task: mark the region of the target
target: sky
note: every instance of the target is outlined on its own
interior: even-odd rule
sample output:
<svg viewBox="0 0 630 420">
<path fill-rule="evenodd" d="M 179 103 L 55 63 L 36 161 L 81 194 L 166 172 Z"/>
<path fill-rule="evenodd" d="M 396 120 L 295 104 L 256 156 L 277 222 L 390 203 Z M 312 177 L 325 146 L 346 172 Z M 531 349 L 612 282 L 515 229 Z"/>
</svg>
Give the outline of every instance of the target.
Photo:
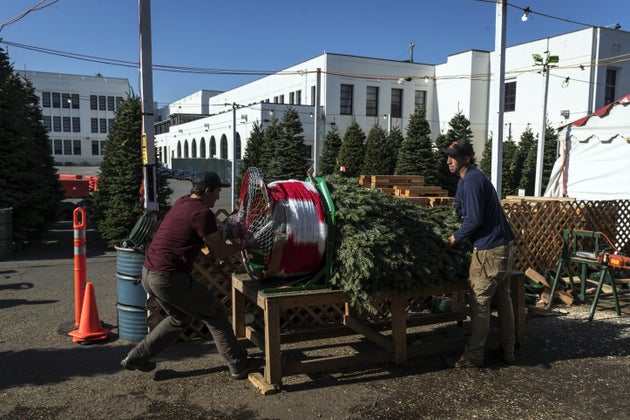
<svg viewBox="0 0 630 420">
<path fill-rule="evenodd" d="M 201 74 L 153 69 L 153 97 L 160 107 L 200 90 L 229 90 L 261 77 L 253 74 L 279 71 L 327 52 L 402 61 L 410 59 L 410 42 L 414 43 L 413 62 L 429 64 L 445 63 L 449 55 L 472 49 L 494 51 L 496 6 L 495 0 L 413 0 L 363 1 L 322 0 L 311 2 L 276 0 L 269 1 L 153 0 L 151 6 L 152 62 L 154 66 L 169 66 L 204 69 Z M 139 95 L 139 12 L 137 0 L 0 0 L 0 48 L 6 51 L 15 70 L 40 71 L 127 78 L 134 92 Z M 630 0 L 508 0 L 506 42 L 509 46 L 594 26 L 613 26 L 620 23 L 622 30 L 630 31 Z M 529 7 L 531 12 L 526 22 L 522 22 L 523 9 Z M 31 8 L 36 9 L 16 19 Z"/>
</svg>

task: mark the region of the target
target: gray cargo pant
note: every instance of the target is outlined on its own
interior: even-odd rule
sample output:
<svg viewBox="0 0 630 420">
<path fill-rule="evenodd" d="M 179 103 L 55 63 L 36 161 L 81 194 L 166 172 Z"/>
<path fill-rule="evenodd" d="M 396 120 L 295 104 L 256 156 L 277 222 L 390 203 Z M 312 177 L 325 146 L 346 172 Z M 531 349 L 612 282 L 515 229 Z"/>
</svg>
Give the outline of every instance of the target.
<svg viewBox="0 0 630 420">
<path fill-rule="evenodd" d="M 190 274 L 183 272 L 152 272 L 143 266 L 142 275 L 142 284 L 147 293 L 155 298 L 168 315 L 139 343 L 128 353 L 129 359 L 146 360 L 157 355 L 176 339 L 194 318 L 203 321 L 209 329 L 219 354 L 223 356 L 232 373 L 236 365 L 247 359 L 246 353 L 236 339 L 225 309 L 212 295 L 206 286 L 194 280 Z"/>
</svg>

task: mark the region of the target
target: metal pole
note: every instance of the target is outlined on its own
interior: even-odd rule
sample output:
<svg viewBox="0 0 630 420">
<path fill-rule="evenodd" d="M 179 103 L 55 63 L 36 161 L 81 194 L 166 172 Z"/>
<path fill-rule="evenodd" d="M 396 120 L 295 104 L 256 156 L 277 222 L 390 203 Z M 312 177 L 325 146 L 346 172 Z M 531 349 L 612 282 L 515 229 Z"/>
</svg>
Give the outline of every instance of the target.
<svg viewBox="0 0 630 420">
<path fill-rule="evenodd" d="M 543 67 L 544 86 L 543 101 L 543 113 L 537 149 L 536 171 L 535 182 L 535 196 L 541 196 L 542 194 L 541 187 L 542 189 L 542 176 L 544 155 L 545 135 L 547 122 L 546 119 L 547 102 L 548 98 L 549 72 L 549 68 L 546 63 Z"/>
<path fill-rule="evenodd" d="M 236 174 L 235 176 L 236 167 L 235 163 L 237 154 L 236 153 L 236 137 L 237 133 L 236 126 L 236 114 L 237 104 L 233 102 L 232 106 L 233 110 L 232 120 L 233 132 L 232 151 L 231 174 L 231 211 L 233 212 L 235 208 L 235 192 Z"/>
<path fill-rule="evenodd" d="M 313 151 L 314 155 L 313 162 L 313 166 L 314 170 L 313 175 L 316 175 L 318 173 L 319 161 L 319 135 L 321 119 L 320 116 L 320 104 L 321 100 L 320 96 L 321 90 L 320 86 L 321 82 L 321 68 L 317 68 L 316 79 L 315 99 L 314 126 L 314 142 Z"/>
<path fill-rule="evenodd" d="M 502 184 L 503 137 L 504 112 L 505 94 L 505 64 L 506 32 L 507 0 L 498 0 L 496 6 L 495 52 L 499 66 L 494 78 L 495 90 L 498 96 L 497 101 L 498 105 L 497 122 L 492 140 L 491 177 L 491 181 L 495 188 L 499 199 L 501 198 Z"/>
<path fill-rule="evenodd" d="M 140 38 L 140 65 L 141 83 L 140 87 L 142 119 L 142 137 L 141 141 L 143 169 L 144 207 L 147 211 L 157 210 L 156 154 L 154 139 L 155 135 L 153 107 L 152 62 L 151 23 L 151 15 L 150 0 L 139 0 Z"/>
</svg>

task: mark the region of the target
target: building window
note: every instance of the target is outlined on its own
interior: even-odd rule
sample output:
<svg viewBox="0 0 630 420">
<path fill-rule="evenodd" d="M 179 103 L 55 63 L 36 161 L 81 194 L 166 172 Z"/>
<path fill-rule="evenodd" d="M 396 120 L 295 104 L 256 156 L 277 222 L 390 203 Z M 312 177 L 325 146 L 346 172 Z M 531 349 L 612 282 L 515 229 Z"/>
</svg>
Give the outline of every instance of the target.
<svg viewBox="0 0 630 420">
<path fill-rule="evenodd" d="M 61 132 L 61 117 L 56 117 L 58 116 L 54 117 L 53 118 L 53 131 L 57 132 Z"/>
<path fill-rule="evenodd" d="M 416 90 L 415 92 L 414 107 L 415 110 L 419 109 L 426 110 L 426 93 L 428 92 L 421 90 Z"/>
<path fill-rule="evenodd" d="M 63 117 L 63 132 L 70 132 L 71 130 L 71 118 L 69 117 Z"/>
<path fill-rule="evenodd" d="M 59 139 L 55 139 L 54 142 L 54 154 L 57 155 L 62 155 L 63 151 L 62 150 L 62 141 Z"/>
<path fill-rule="evenodd" d="M 290 92 L 289 95 L 289 104 L 292 105 L 296 102 L 294 102 L 295 100 L 295 96 L 294 92 Z"/>
<path fill-rule="evenodd" d="M 116 109 L 118 110 L 120 107 L 120 105 L 123 99 L 122 98 L 117 96 L 116 99 Z"/>
<path fill-rule="evenodd" d="M 368 85 L 366 95 L 366 116 L 378 116 L 378 97 L 379 87 L 369 86 Z"/>
<path fill-rule="evenodd" d="M 72 141 L 70 140 L 63 140 L 63 154 L 66 155 L 72 155 Z"/>
<path fill-rule="evenodd" d="M 274 103 L 278 103 L 278 97 L 276 96 L 275 95 L 273 99 Z"/>
<path fill-rule="evenodd" d="M 71 101 L 70 94 L 64 93 L 62 95 L 62 108 L 69 109 L 71 106 Z"/>
<path fill-rule="evenodd" d="M 105 111 L 106 109 L 106 96 L 99 96 L 98 99 L 99 106 L 99 110 Z"/>
<path fill-rule="evenodd" d="M 72 132 L 74 132 L 76 133 L 81 131 L 80 126 L 80 118 L 78 117 L 72 117 Z"/>
<path fill-rule="evenodd" d="M 53 108 L 60 108 L 61 106 L 61 101 L 60 94 L 56 92 L 53 92 L 52 95 L 52 104 Z"/>
<path fill-rule="evenodd" d="M 108 124 L 107 128 L 108 132 L 112 132 L 111 131 L 113 127 L 114 119 L 110 119 L 112 118 L 108 119 Z"/>
<path fill-rule="evenodd" d="M 225 159 L 229 158 L 228 157 L 228 150 L 227 137 L 223 134 L 220 141 L 220 158 Z"/>
<path fill-rule="evenodd" d="M 90 109 L 93 110 L 98 110 L 98 97 L 95 95 L 90 95 Z"/>
<path fill-rule="evenodd" d="M 196 139 L 193 138 L 191 145 L 191 157 L 193 158 L 197 158 L 197 144 Z"/>
<path fill-rule="evenodd" d="M 279 102 L 280 104 L 284 104 L 285 102 L 284 103 L 285 99 L 284 101 L 284 95 L 279 95 Z"/>
<path fill-rule="evenodd" d="M 51 116 L 43 116 L 43 124 L 45 128 L 48 132 L 52 131 L 52 120 Z"/>
<path fill-rule="evenodd" d="M 311 86 L 311 106 L 315 106 L 316 96 L 316 86 Z"/>
<path fill-rule="evenodd" d="M 51 96 L 50 92 L 42 92 L 42 107 L 49 108 L 51 107 Z"/>
<path fill-rule="evenodd" d="M 99 154 L 99 141 L 98 141 L 95 140 L 91 142 L 92 154 L 94 156 L 98 156 Z"/>
<path fill-rule="evenodd" d="M 91 132 L 94 133 L 98 133 L 98 119 L 96 118 L 91 118 Z"/>
<path fill-rule="evenodd" d="M 106 146 L 107 142 L 105 141 L 100 141 L 100 145 L 101 151 L 100 149 L 100 154 L 103 155 L 105 154 Z"/>
<path fill-rule="evenodd" d="M 297 105 L 301 105 L 302 100 L 301 97 L 301 90 L 298 90 L 294 93 L 296 93 L 296 99 L 295 97 L 296 103 Z"/>
<path fill-rule="evenodd" d="M 185 140 L 184 143 L 184 158 L 189 158 L 189 151 L 188 140 Z"/>
<path fill-rule="evenodd" d="M 206 141 L 204 137 L 203 136 L 200 140 L 200 158 L 206 158 Z"/>
<path fill-rule="evenodd" d="M 352 115 L 353 90 L 353 85 L 341 84 L 340 89 L 340 115 Z"/>
<path fill-rule="evenodd" d="M 99 123 L 100 129 L 100 133 L 107 133 L 107 119 L 105 118 L 100 118 Z"/>
<path fill-rule="evenodd" d="M 73 94 L 72 93 L 71 98 L 72 109 L 80 109 L 80 105 L 79 96 L 78 94 Z"/>
<path fill-rule="evenodd" d="M 392 89 L 391 96 L 391 108 L 390 112 L 392 118 L 402 118 L 402 109 L 403 89 Z"/>
<path fill-rule="evenodd" d="M 107 99 L 107 110 L 110 111 L 115 111 L 115 97 L 111 96 L 108 96 Z"/>
<path fill-rule="evenodd" d="M 81 140 L 73 140 L 73 154 L 76 155 L 81 155 Z"/>
<path fill-rule="evenodd" d="M 616 78 L 617 70 L 608 68 L 606 71 L 606 73 L 605 98 L 604 96 L 605 105 L 614 102 L 616 99 L 616 95 L 615 91 L 616 85 Z"/>
<path fill-rule="evenodd" d="M 505 83 L 504 104 L 504 112 L 508 112 L 515 111 L 516 95 L 516 81 L 515 81 Z"/>
<path fill-rule="evenodd" d="M 216 155 L 217 154 L 216 141 L 213 135 L 210 140 L 210 158 L 214 158 Z"/>
</svg>

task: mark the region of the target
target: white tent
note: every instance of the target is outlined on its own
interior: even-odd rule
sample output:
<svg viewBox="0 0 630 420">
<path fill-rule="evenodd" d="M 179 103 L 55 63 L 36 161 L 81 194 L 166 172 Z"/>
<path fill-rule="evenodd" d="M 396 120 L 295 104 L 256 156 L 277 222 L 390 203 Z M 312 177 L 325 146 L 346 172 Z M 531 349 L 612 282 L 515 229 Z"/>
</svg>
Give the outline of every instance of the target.
<svg viewBox="0 0 630 420">
<path fill-rule="evenodd" d="M 605 200 L 630 199 L 630 94 L 625 96 L 587 116 L 559 128 L 560 148 L 560 157 L 555 163 L 544 196 L 549 197 L 570 197 L 580 200 Z"/>
</svg>

